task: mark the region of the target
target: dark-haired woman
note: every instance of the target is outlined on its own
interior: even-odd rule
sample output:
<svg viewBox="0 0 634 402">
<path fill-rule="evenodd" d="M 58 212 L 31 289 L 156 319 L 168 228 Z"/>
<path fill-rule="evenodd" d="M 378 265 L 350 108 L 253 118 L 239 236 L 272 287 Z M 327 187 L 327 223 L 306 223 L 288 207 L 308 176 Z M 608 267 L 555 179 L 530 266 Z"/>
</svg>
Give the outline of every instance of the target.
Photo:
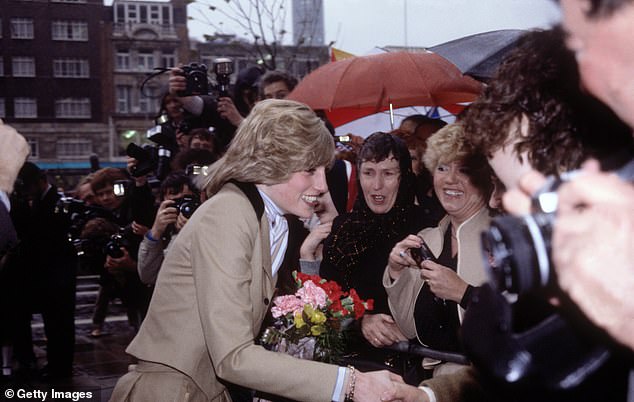
<svg viewBox="0 0 634 402">
<path fill-rule="evenodd" d="M 357 160 L 359 196 L 351 212 L 339 216 L 334 220 L 331 233 L 324 242 L 324 258 L 320 267 L 320 276 L 339 282 L 345 290 L 354 288 L 363 299 L 374 299 L 374 310 L 363 317 L 360 330 L 365 342 L 349 342 L 364 361 L 381 364 L 392 358 L 391 352 L 379 349 L 407 339 L 395 323 L 388 306 L 387 294 L 382 285 L 382 277 L 390 252 L 395 244 L 404 237 L 417 232 L 428 225 L 421 208 L 414 204 L 414 180 L 408 148 L 402 140 L 392 134 L 377 132 L 368 137 L 361 148 Z"/>
</svg>

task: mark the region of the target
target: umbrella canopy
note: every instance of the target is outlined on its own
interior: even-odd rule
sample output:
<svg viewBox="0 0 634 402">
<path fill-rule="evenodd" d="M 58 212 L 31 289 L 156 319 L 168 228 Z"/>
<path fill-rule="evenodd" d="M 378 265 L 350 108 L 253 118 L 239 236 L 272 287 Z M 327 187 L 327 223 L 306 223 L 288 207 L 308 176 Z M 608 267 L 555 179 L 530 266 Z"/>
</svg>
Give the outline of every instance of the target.
<svg viewBox="0 0 634 402">
<path fill-rule="evenodd" d="M 514 49 L 517 44 L 518 39 L 529 31 L 524 30 L 512 29 L 499 30 L 481 33 L 460 38 L 428 48 L 431 51 L 445 58 L 454 64 L 465 74 L 485 82 L 491 78 L 498 66 L 510 50 Z"/>
<path fill-rule="evenodd" d="M 454 65 L 439 55 L 428 52 L 422 53 L 393 52 L 354 57 L 330 63 L 320 67 L 304 78 L 287 98 L 302 102 L 316 110 L 321 109 L 335 114 L 348 121 L 385 110 L 391 106 L 395 108 L 411 106 L 442 106 L 473 101 L 481 90 L 481 83 L 463 75 Z M 335 127 L 343 122 L 331 119 Z"/>
</svg>

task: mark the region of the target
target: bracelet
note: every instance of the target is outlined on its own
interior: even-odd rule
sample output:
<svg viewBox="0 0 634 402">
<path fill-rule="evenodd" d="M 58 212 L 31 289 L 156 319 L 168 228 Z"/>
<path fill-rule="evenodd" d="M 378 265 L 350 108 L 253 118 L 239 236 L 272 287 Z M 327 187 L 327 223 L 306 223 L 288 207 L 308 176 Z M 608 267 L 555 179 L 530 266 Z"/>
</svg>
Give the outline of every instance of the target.
<svg viewBox="0 0 634 402">
<path fill-rule="evenodd" d="M 350 375 L 350 380 L 348 388 L 348 392 L 345 395 L 344 402 L 351 402 L 354 400 L 354 396 L 356 380 L 356 376 L 355 367 L 350 365 L 346 366 L 351 370 Z"/>
<path fill-rule="evenodd" d="M 153 238 L 151 234 L 151 230 L 148 230 L 146 233 L 145 237 L 149 240 L 153 242 L 157 242 L 160 240 L 158 239 Z"/>
</svg>

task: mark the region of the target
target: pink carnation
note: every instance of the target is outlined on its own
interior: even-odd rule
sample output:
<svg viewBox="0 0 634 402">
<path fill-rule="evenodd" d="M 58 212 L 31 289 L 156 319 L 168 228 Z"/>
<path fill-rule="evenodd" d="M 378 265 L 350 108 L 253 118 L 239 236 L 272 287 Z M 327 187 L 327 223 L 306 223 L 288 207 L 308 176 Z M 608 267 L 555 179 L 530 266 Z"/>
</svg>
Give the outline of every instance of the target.
<svg viewBox="0 0 634 402">
<path fill-rule="evenodd" d="M 326 292 L 320 287 L 314 284 L 313 280 L 307 280 L 303 285 L 295 294 L 300 297 L 302 302 L 305 304 L 310 304 L 314 308 L 321 308 L 326 306 L 328 298 Z"/>
<path fill-rule="evenodd" d="M 273 301 L 274 305 L 271 309 L 272 314 L 274 318 L 278 318 L 292 312 L 302 311 L 304 303 L 298 298 L 294 295 L 285 295 L 276 297 Z"/>
</svg>

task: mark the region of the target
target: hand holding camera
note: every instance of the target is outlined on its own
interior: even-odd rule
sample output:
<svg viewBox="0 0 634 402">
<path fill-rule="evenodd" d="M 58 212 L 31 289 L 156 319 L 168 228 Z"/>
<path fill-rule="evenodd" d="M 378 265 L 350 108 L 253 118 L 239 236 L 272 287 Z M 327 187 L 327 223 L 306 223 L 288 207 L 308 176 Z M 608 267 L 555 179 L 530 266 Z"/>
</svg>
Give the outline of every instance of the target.
<svg viewBox="0 0 634 402">
<path fill-rule="evenodd" d="M 172 200 L 165 200 L 161 202 L 157 214 L 150 232 L 152 238 L 158 239 L 162 237 L 169 225 L 172 225 L 176 223 L 179 214 L 179 210 L 174 206 L 175 202 Z"/>
<path fill-rule="evenodd" d="M 419 265 L 410 253 L 412 249 L 419 249 L 423 241 L 419 236 L 413 235 L 409 235 L 404 239 L 395 245 L 389 255 L 388 262 L 389 273 L 391 278 L 396 279 L 400 276 L 402 270 L 411 266 L 419 266 Z"/>
</svg>

